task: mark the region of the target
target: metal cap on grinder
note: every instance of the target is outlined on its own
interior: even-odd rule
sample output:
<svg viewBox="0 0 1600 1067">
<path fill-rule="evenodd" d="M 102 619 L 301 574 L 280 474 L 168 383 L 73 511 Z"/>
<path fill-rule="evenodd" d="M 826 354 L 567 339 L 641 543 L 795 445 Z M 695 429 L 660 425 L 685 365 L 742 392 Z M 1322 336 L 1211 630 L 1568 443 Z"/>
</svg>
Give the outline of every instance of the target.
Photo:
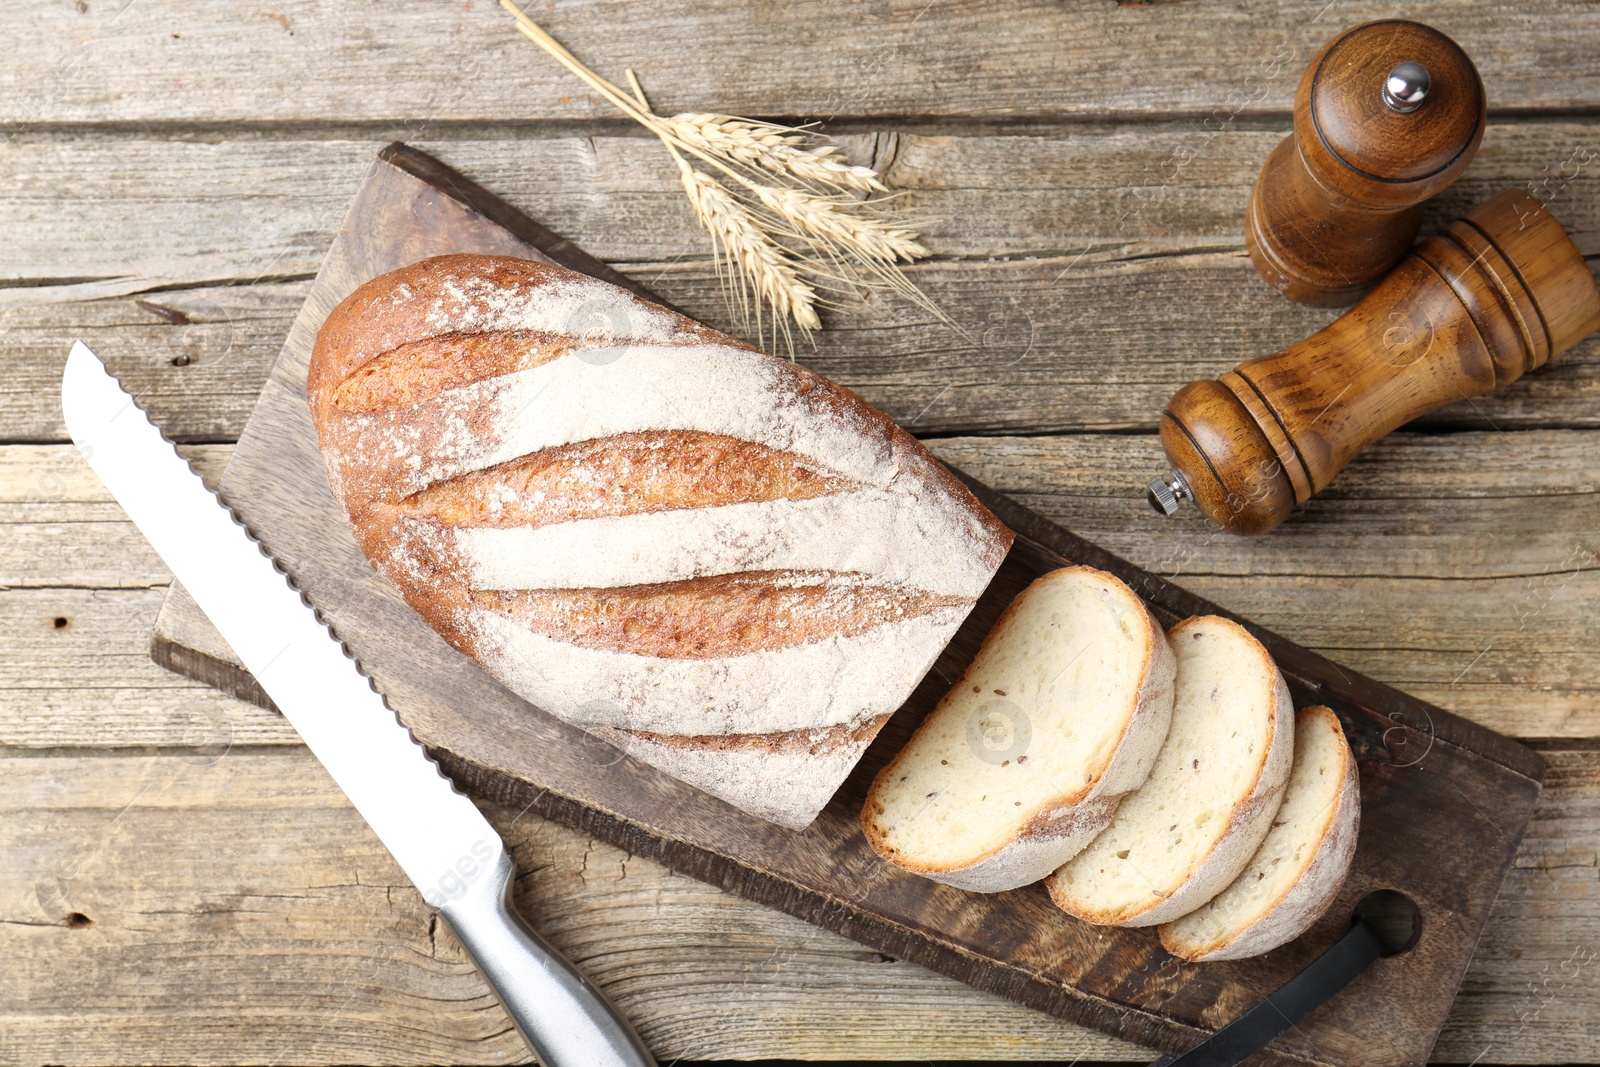
<svg viewBox="0 0 1600 1067">
<path fill-rule="evenodd" d="M 1484 135 L 1487 110 L 1483 85 L 1472 61 L 1456 43 L 1436 29 L 1411 21 L 1390 18 L 1354 27 L 1331 40 L 1307 65 L 1296 94 L 1293 132 L 1268 156 L 1246 206 L 1246 247 L 1262 278 L 1294 301 L 1337 307 L 1354 301 L 1401 259 L 1416 238 L 1425 201 L 1450 185 L 1469 165 Z"/>
</svg>

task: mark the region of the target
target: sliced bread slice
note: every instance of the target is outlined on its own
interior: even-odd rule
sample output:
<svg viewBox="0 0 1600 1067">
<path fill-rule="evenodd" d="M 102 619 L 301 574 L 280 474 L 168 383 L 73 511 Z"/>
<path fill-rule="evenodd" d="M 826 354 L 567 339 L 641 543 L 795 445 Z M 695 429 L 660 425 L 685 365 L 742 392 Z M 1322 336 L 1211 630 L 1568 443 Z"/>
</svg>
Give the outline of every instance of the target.
<svg viewBox="0 0 1600 1067">
<path fill-rule="evenodd" d="M 1175 956 L 1197 962 L 1246 958 L 1264 953 L 1298 937 L 1322 916 L 1342 886 L 1354 853 L 1359 827 L 1359 790 L 1356 762 L 1336 714 L 1324 706 L 1303 708 L 1296 716 L 1293 766 L 1284 799 L 1267 836 L 1244 872 L 1208 903 L 1159 929 L 1161 943 Z"/>
<path fill-rule="evenodd" d="M 1149 926 L 1176 919 L 1211 899 L 1239 875 L 1265 837 L 1281 801 L 1293 754 L 1293 710 L 1287 686 L 1267 652 L 1242 626 L 1219 616 L 1189 618 L 1167 633 L 1177 662 L 1176 693 L 1170 731 L 1147 781 L 1122 802 L 1108 828 L 1045 882 L 1052 898 L 1064 911 L 1091 922 L 1125 926 Z"/>
<path fill-rule="evenodd" d="M 1041 576 L 1013 600 L 986 638 L 970 667 L 873 783 L 862 814 L 866 838 L 881 857 L 905 869 L 963 889 L 994 893 L 1036 882 L 1074 855 L 1106 826 L 1120 798 L 1145 780 L 1166 735 L 1173 705 L 1174 659 L 1163 632 L 1143 602 L 1115 576 L 1087 567 L 1069 567 Z"/>
</svg>

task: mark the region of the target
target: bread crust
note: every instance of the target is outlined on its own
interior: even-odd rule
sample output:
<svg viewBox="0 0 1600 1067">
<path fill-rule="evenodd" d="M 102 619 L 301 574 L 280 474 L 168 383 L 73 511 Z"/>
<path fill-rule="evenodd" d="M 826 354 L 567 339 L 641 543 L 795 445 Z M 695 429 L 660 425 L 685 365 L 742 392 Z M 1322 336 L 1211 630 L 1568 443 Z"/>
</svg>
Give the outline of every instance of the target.
<svg viewBox="0 0 1600 1067">
<path fill-rule="evenodd" d="M 880 785 L 893 780 L 904 760 L 915 756 L 919 736 L 929 729 L 953 696 L 963 692 L 974 666 L 981 663 L 991 643 L 1007 640 L 1019 602 L 1009 604 L 986 637 L 972 663 L 937 706 L 919 725 L 912 737 L 875 779 L 863 807 L 862 822 L 867 842 L 881 858 L 911 872 L 965 890 L 988 893 L 1009 890 L 1041 880 L 1087 846 L 1110 821 L 1122 797 L 1145 780 L 1166 736 L 1172 708 L 1176 660 L 1161 626 L 1145 604 L 1115 576 L 1085 565 L 1060 569 L 1050 574 L 1086 573 L 1096 576 L 1130 600 L 1147 624 L 1149 641 L 1140 674 L 1144 678 L 1127 710 L 1120 739 L 1092 783 L 1039 804 L 1022 830 L 1015 837 L 957 867 L 938 867 L 910 859 L 889 846 L 886 828 L 877 821 L 885 809 L 878 797 Z"/>
<path fill-rule="evenodd" d="M 1252 655 L 1258 657 L 1275 682 L 1268 736 L 1250 793 L 1233 809 L 1228 828 L 1173 892 L 1143 908 L 1131 905 L 1105 910 L 1085 907 L 1068 894 L 1053 876 L 1044 882 L 1054 903 L 1066 913 L 1095 924 L 1136 927 L 1152 926 L 1174 920 L 1204 904 L 1232 882 L 1252 858 L 1282 802 L 1293 753 L 1293 703 L 1285 681 L 1267 651 L 1237 622 L 1218 616 L 1202 616 L 1184 620 L 1167 632 L 1168 642 L 1174 645 L 1188 629 L 1201 623 L 1223 624 L 1247 638 Z"/>
<path fill-rule="evenodd" d="M 1263 954 L 1302 935 L 1327 911 L 1346 879 L 1358 843 L 1360 819 L 1358 763 L 1347 744 L 1339 749 L 1341 756 L 1340 785 L 1335 803 L 1329 807 L 1317 833 L 1313 858 L 1300 875 L 1246 927 L 1204 943 L 1182 938 L 1170 923 L 1162 925 L 1158 934 L 1168 953 L 1195 963 L 1247 958 Z M 1297 715 L 1296 734 L 1307 728 L 1307 717 L 1321 718 L 1342 736 L 1342 728 L 1334 712 L 1321 705 L 1303 709 Z"/>
<path fill-rule="evenodd" d="M 364 284 L 331 311 L 313 347 L 306 394 L 332 489 L 368 559 L 449 644 L 480 662 L 505 685 L 556 716 L 622 741 L 635 754 L 757 813 L 788 825 L 804 825 L 837 786 L 892 707 L 909 694 L 1006 555 L 1012 535 L 914 438 L 847 389 L 614 287 L 563 268 L 503 257 L 457 255 L 427 259 Z M 954 591 L 814 566 L 760 566 L 762 516 L 892 514 L 903 501 L 914 533 L 933 529 L 962 544 L 949 563 Z M 716 550 L 721 568 L 628 579 L 627 550 L 577 559 L 575 576 L 600 564 L 624 578 L 591 582 L 518 576 L 564 557 L 517 547 L 556 535 L 634 537 L 670 572 L 678 545 L 654 533 L 663 522 L 733 515 L 745 526 L 693 533 Z M 723 772 L 733 762 L 758 767 L 761 753 L 776 778 L 808 770 L 785 798 L 758 775 L 742 785 Z M 557 403 L 510 405 L 534 378 L 569 390 Z M 832 686 L 828 679 L 857 677 L 878 648 L 886 649 L 881 685 Z M 687 398 L 664 419 L 653 414 L 655 380 L 677 383 Z M 530 640 L 561 651 L 571 676 L 552 677 L 527 651 Z M 594 382 L 594 369 L 616 363 L 629 408 Z M 815 560 L 825 539 L 796 539 L 791 554 Z M 859 540 L 894 546 L 896 532 L 869 527 Z M 724 368 L 736 377 L 687 378 L 689 366 Z M 775 678 L 767 696 L 727 680 Z M 797 677 L 815 661 L 825 669 L 808 689 Z M 774 657 L 795 679 L 766 670 L 760 656 Z M 520 573 L 481 581 L 489 564 Z M 791 705 L 784 693 L 803 695 L 812 704 Z M 870 643 L 874 629 L 899 641 Z"/>
<path fill-rule="evenodd" d="M 695 782 L 700 789 L 746 811 L 792 830 L 802 830 L 816 818 L 890 716 L 881 716 L 862 725 L 755 735 L 720 735 L 693 737 L 603 728 L 594 732 L 625 752 L 685 780 Z"/>
</svg>

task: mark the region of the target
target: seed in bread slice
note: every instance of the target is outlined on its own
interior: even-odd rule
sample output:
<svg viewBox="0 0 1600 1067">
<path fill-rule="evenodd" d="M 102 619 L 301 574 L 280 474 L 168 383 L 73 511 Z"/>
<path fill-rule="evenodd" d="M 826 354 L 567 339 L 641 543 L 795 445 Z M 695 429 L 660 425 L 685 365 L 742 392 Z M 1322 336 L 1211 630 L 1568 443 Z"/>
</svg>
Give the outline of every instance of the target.
<svg viewBox="0 0 1600 1067">
<path fill-rule="evenodd" d="M 1013 600 L 989 634 L 970 667 L 873 783 L 862 814 L 866 838 L 881 857 L 903 868 L 964 889 L 993 893 L 1036 882 L 1084 847 L 1107 824 L 1120 798 L 1145 780 L 1168 729 L 1173 699 L 1174 658 L 1161 629 L 1143 602 L 1115 576 L 1087 567 L 1070 567 L 1041 576 Z"/>
<path fill-rule="evenodd" d="M 1359 790 L 1356 763 L 1337 716 L 1325 706 L 1303 708 L 1296 716 L 1293 766 L 1284 799 L 1267 836 L 1244 872 L 1216 897 L 1190 913 L 1159 928 L 1161 942 L 1171 954 L 1190 961 L 1202 962 L 1253 957 L 1289 942 L 1311 927 L 1330 905 L 1344 881 L 1354 853 L 1359 827 Z"/>
<path fill-rule="evenodd" d="M 1189 618 L 1167 633 L 1176 659 L 1176 691 L 1170 731 L 1147 781 L 1121 803 L 1109 828 L 1045 881 L 1053 901 L 1064 910 L 1087 921 L 1108 925 L 1149 926 L 1176 919 L 1211 899 L 1239 875 L 1264 839 L 1284 794 L 1293 752 L 1293 709 L 1287 686 L 1265 649 L 1240 625 L 1218 616 Z"/>
</svg>

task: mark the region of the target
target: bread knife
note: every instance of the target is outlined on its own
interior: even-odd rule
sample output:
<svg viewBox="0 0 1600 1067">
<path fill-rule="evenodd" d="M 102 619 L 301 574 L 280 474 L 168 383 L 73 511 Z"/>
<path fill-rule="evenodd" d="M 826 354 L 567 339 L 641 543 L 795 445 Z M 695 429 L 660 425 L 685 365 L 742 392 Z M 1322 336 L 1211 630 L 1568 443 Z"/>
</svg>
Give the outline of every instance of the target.
<svg viewBox="0 0 1600 1067">
<path fill-rule="evenodd" d="M 85 344 L 76 342 L 62 378 L 62 410 L 70 435 L 90 465 L 430 903 L 444 917 L 499 998 L 523 1039 L 545 1067 L 653 1067 L 654 1061 L 633 1029 L 595 987 L 528 926 L 510 903 L 514 864 L 500 837 L 470 800 L 454 788 L 282 569 L 220 498 L 210 491 L 127 391 Z"/>
</svg>

